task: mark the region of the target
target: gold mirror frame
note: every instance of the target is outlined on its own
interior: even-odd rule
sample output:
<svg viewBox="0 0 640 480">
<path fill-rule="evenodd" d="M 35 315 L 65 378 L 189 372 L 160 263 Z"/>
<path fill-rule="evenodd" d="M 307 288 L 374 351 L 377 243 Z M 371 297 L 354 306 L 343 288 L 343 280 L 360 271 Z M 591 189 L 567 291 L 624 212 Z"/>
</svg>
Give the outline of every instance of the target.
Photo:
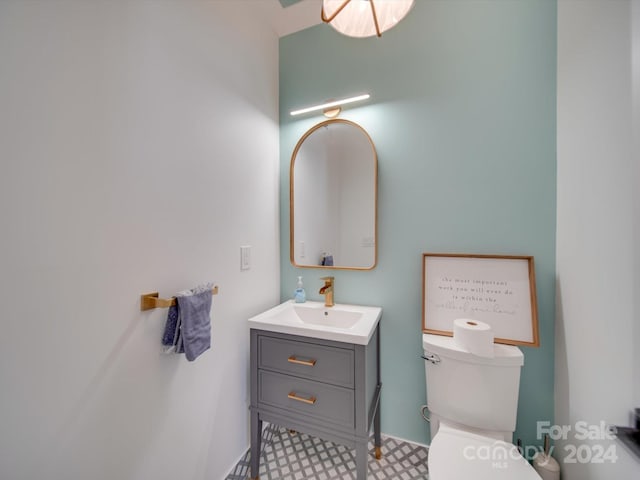
<svg viewBox="0 0 640 480">
<path fill-rule="evenodd" d="M 331 269 L 336 270 L 371 270 L 376 267 L 378 256 L 378 160 L 375 146 L 369 134 L 363 127 L 356 123 L 345 119 L 331 119 L 319 123 L 315 125 L 302 135 L 295 147 L 290 161 L 289 182 L 290 190 L 289 194 L 290 206 L 290 260 L 292 265 L 299 268 Z M 295 164 L 298 153 L 304 142 L 308 137 L 320 128 L 331 125 L 332 124 L 344 124 L 357 128 L 366 138 L 371 146 L 373 166 L 374 220 L 373 230 L 374 238 L 374 246 L 373 261 L 372 265 L 363 267 L 357 266 L 339 265 L 327 266 L 323 265 L 301 264 L 296 263 L 295 258 L 295 231 L 294 218 L 295 212 L 294 189 L 294 172 Z"/>
</svg>

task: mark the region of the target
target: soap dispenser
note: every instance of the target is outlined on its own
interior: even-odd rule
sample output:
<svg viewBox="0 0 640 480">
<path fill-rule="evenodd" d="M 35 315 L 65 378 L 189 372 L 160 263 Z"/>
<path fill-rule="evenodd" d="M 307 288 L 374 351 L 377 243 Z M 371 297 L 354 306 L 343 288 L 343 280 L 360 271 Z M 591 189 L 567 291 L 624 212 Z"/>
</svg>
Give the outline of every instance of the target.
<svg viewBox="0 0 640 480">
<path fill-rule="evenodd" d="M 298 280 L 297 287 L 294 293 L 294 297 L 295 303 L 304 303 L 306 300 L 306 294 L 303 285 L 302 276 L 298 276 Z"/>
</svg>

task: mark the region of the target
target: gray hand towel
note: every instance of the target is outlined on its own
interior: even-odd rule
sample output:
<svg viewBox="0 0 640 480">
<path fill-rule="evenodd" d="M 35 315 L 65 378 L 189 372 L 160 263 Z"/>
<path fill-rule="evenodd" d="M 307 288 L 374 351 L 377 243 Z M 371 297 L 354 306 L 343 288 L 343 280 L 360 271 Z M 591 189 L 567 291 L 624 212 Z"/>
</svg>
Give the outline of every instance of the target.
<svg viewBox="0 0 640 480">
<path fill-rule="evenodd" d="M 181 320 L 181 334 L 184 351 L 187 360 L 193 361 L 201 354 L 210 348 L 211 344 L 211 335 L 210 312 L 212 301 L 212 292 L 210 288 L 205 291 L 189 296 L 178 296 L 177 300 L 179 308 Z"/>
<path fill-rule="evenodd" d="M 170 348 L 175 347 L 176 343 L 176 333 L 179 327 L 178 322 L 179 314 L 177 304 L 169 307 L 164 331 L 162 341 L 162 345 Z"/>
</svg>

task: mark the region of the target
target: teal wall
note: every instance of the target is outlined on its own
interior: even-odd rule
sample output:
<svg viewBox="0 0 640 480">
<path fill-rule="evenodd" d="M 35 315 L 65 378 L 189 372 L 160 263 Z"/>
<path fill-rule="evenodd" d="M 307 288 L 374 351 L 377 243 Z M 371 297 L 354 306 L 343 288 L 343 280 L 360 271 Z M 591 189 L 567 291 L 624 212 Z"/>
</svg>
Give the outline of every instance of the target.
<svg viewBox="0 0 640 480">
<path fill-rule="evenodd" d="M 428 442 L 427 425 L 420 419 L 419 408 L 425 401 L 425 384 L 421 342 L 422 252 L 523 254 L 535 256 L 541 344 L 540 348 L 524 348 L 525 364 L 522 374 L 517 433 L 525 445 L 536 445 L 536 420 L 553 420 L 554 304 L 556 177 L 555 133 L 556 125 L 556 2 L 552 0 L 417 0 L 414 10 L 396 27 L 379 38 L 351 39 L 322 24 L 280 39 L 281 201 L 281 299 L 291 298 L 297 275 L 304 275 L 308 298 L 319 300 L 320 277 L 328 271 L 294 268 L 289 261 L 289 205 L 288 190 L 290 157 L 300 135 L 324 117 L 290 118 L 290 109 L 361 92 L 371 92 L 371 101 L 345 110 L 341 116 L 361 124 L 371 135 L 379 156 L 378 266 L 372 271 L 332 271 L 336 278 L 335 302 L 382 305 L 382 373 L 383 389 L 382 428 L 385 433 L 420 442 Z"/>
</svg>

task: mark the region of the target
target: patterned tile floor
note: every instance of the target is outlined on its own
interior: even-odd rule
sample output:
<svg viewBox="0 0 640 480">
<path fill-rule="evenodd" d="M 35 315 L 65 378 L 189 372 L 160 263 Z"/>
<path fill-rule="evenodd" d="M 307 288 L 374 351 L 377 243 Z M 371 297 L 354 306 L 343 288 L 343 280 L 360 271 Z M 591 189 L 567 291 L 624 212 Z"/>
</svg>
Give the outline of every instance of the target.
<svg viewBox="0 0 640 480">
<path fill-rule="evenodd" d="M 354 452 L 344 446 L 299 433 L 290 434 L 287 429 L 268 424 L 263 430 L 263 447 L 260 464 L 260 480 L 356 480 Z M 428 451 L 426 447 L 405 442 L 382 435 L 383 458 L 376 461 L 373 455 L 373 444 L 370 442 L 370 454 L 368 480 L 428 480 L 427 463 Z M 249 476 L 249 466 L 250 452 L 248 451 L 225 480 L 246 480 Z"/>
</svg>

